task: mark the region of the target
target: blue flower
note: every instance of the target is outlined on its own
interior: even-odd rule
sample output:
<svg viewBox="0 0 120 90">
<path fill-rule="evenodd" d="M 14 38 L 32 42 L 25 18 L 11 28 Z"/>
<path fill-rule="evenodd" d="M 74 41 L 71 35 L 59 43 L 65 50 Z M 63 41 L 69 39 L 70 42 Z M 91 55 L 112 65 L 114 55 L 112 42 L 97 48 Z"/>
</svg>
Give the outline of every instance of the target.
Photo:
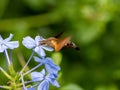
<svg viewBox="0 0 120 90">
<path fill-rule="evenodd" d="M 32 87 L 33 88 L 27 88 L 27 90 L 36 90 L 36 89 Z"/>
<path fill-rule="evenodd" d="M 48 57 L 46 58 L 42 57 L 44 58 L 41 58 L 34 56 L 34 58 L 36 62 L 40 62 L 40 63 L 44 64 L 47 71 L 48 72 L 52 74 L 57 75 L 59 70 L 60 70 L 60 67 L 54 63 L 52 59 Z"/>
<path fill-rule="evenodd" d="M 17 41 L 11 41 L 11 40 L 13 36 L 13 34 L 10 34 L 9 37 L 3 40 L 3 39 L 0 34 L 0 52 L 4 52 L 4 50 L 9 49 L 13 49 L 18 47 L 19 46 L 19 42 Z"/>
<path fill-rule="evenodd" d="M 37 90 L 34 88 L 27 88 L 27 90 Z"/>
<path fill-rule="evenodd" d="M 55 79 L 57 78 L 52 74 L 48 74 L 47 76 L 44 69 L 40 72 L 33 72 L 31 73 L 31 77 L 33 82 L 40 82 L 40 84 L 38 86 L 38 90 L 48 90 L 49 88 L 49 86 L 50 82 L 53 86 L 60 87 L 57 81 Z"/>
<path fill-rule="evenodd" d="M 34 39 L 33 39 L 29 36 L 26 37 L 22 39 L 24 40 L 22 42 L 25 47 L 29 49 L 31 49 L 36 52 L 39 56 L 45 56 L 46 55 L 44 50 L 43 49 L 47 50 L 48 51 L 53 51 L 53 48 L 43 45 L 40 45 L 40 41 L 45 40 L 45 39 L 40 36 L 36 36 L 34 41 Z"/>
</svg>

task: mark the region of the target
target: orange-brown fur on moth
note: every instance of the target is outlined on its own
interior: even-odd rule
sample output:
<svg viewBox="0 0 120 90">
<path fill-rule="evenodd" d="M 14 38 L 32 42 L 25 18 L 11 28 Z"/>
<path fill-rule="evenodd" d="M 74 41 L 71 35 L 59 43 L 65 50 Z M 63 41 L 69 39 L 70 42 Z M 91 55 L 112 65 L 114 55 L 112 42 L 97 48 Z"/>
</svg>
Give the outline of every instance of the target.
<svg viewBox="0 0 120 90">
<path fill-rule="evenodd" d="M 41 45 L 45 45 L 51 47 L 55 49 L 55 51 L 60 51 L 62 48 L 67 47 L 72 47 L 76 49 L 76 50 L 80 50 L 79 49 L 74 43 L 70 41 L 71 37 L 69 36 L 66 37 L 62 39 L 57 38 L 57 36 L 55 37 L 51 37 L 40 42 Z M 60 34 L 59 35 L 60 37 Z"/>
</svg>

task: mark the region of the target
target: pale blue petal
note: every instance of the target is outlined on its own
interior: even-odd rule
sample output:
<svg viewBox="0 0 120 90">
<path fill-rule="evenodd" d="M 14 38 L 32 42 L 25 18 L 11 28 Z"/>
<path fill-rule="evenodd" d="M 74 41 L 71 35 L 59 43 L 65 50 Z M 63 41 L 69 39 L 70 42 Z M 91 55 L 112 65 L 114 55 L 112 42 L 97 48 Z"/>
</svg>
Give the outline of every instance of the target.
<svg viewBox="0 0 120 90">
<path fill-rule="evenodd" d="M 60 87 L 59 83 L 54 79 L 56 79 L 53 74 L 49 74 L 47 77 L 47 81 L 48 79 L 49 81 L 53 86 Z"/>
<path fill-rule="evenodd" d="M 49 82 L 46 80 L 45 80 L 39 84 L 38 89 L 39 90 L 49 90 Z"/>
<path fill-rule="evenodd" d="M 0 34 L 0 42 L 4 40 L 3 39 Z"/>
<path fill-rule="evenodd" d="M 46 40 L 41 36 L 36 36 L 35 39 L 35 41 L 39 42 L 43 40 Z"/>
<path fill-rule="evenodd" d="M 36 82 L 37 81 L 42 81 L 44 78 L 45 74 L 45 70 L 44 69 L 40 72 L 32 72 L 31 75 L 32 81 Z"/>
<path fill-rule="evenodd" d="M 40 73 L 45 76 L 45 69 L 43 69 Z"/>
<path fill-rule="evenodd" d="M 1 36 L 0 37 L 0 52 L 2 52 L 6 49 L 13 49 L 18 47 L 19 45 L 18 41 L 9 41 L 12 39 L 13 35 L 14 34 L 10 34 L 9 37 L 4 40 L 3 40 Z"/>
<path fill-rule="evenodd" d="M 31 49 L 35 48 L 36 45 L 35 40 L 28 36 L 22 39 L 24 40 L 22 41 L 23 45 L 29 49 Z"/>
<path fill-rule="evenodd" d="M 42 48 L 48 51 L 52 51 L 55 50 L 51 47 L 46 46 L 42 46 Z"/>
<path fill-rule="evenodd" d="M 40 47 L 36 47 L 34 50 L 38 55 L 44 57 L 46 55 L 44 50 L 39 46 Z"/>
<path fill-rule="evenodd" d="M 13 34 L 10 34 L 8 38 L 4 39 L 5 42 L 7 42 L 11 40 L 13 38 Z"/>
<path fill-rule="evenodd" d="M 9 48 L 7 46 L 3 45 L 1 45 L 0 50 L 2 53 L 5 49 Z"/>
<path fill-rule="evenodd" d="M 51 59 L 52 58 L 46 58 L 47 62 L 46 60 L 47 63 L 45 65 L 46 70 L 50 73 L 55 74 L 57 74 L 60 69 L 60 67 L 55 64 L 54 63 Z"/>
<path fill-rule="evenodd" d="M 19 42 L 17 41 L 12 41 L 10 42 L 6 42 L 6 45 L 9 49 L 13 49 L 18 47 L 19 46 Z"/>
<path fill-rule="evenodd" d="M 36 44 L 39 45 L 41 43 L 39 42 L 45 39 L 40 36 L 36 36 L 35 39 Z"/>
<path fill-rule="evenodd" d="M 37 90 L 33 87 L 31 88 L 27 88 L 27 90 Z"/>
<path fill-rule="evenodd" d="M 59 83 L 55 80 L 51 81 L 50 81 L 53 86 L 60 87 Z"/>
<path fill-rule="evenodd" d="M 5 49 L 7 49 L 7 47 L 3 45 L 1 46 L 0 47 L 0 52 L 4 52 Z"/>
<path fill-rule="evenodd" d="M 34 56 L 34 60 L 37 62 L 42 62 L 42 59 L 38 58 L 39 57 Z"/>
<path fill-rule="evenodd" d="M 46 69 L 49 73 L 53 74 L 57 74 L 60 69 L 60 67 L 56 65 L 50 64 L 45 64 Z"/>
<path fill-rule="evenodd" d="M 29 90 L 25 87 L 22 87 L 22 90 Z"/>
</svg>

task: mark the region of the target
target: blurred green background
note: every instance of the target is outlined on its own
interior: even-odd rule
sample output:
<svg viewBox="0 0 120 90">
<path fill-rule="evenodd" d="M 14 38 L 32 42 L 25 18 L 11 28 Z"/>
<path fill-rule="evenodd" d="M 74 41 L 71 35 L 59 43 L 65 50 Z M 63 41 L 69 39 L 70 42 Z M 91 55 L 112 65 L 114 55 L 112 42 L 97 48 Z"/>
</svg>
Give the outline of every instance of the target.
<svg viewBox="0 0 120 90">
<path fill-rule="evenodd" d="M 81 51 L 77 51 L 71 48 L 67 48 L 63 50 L 61 50 L 59 54 L 62 54 L 62 60 L 60 65 L 61 67 L 62 76 L 59 80 L 61 87 L 59 90 L 120 90 L 120 29 L 120 0 L 0 0 L 0 33 L 4 38 L 9 36 L 10 32 L 14 34 L 13 40 L 20 40 L 20 48 L 13 50 L 13 60 L 16 71 L 21 69 L 21 65 L 19 64 L 23 59 L 27 60 L 32 51 L 27 49 L 23 46 L 21 42 L 23 37 L 28 36 L 34 37 L 39 34 L 45 38 L 52 36 L 54 36 L 59 33 L 63 31 L 65 32 L 63 36 L 71 36 L 73 41 L 80 47 Z M 6 61 L 2 54 L 0 54 L 1 60 L 0 65 L 7 70 Z M 0 80 L 1 85 L 5 84 L 7 80 L 3 76 Z M 47 55 L 50 56 L 56 53 L 51 52 Z M 33 61 L 32 65 L 29 65 L 30 69 L 35 64 Z M 52 89 L 50 90 L 56 90 L 56 88 Z M 2 73 L 0 73 L 0 76 L 2 76 Z"/>
</svg>

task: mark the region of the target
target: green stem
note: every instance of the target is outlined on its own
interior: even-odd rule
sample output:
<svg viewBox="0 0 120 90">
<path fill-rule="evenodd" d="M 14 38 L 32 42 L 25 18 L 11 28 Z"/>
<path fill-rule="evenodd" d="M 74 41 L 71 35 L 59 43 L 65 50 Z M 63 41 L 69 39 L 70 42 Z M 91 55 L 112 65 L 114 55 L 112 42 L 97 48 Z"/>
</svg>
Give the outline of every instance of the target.
<svg viewBox="0 0 120 90">
<path fill-rule="evenodd" d="M 4 52 L 6 59 L 8 63 L 8 65 L 9 71 L 11 75 L 15 75 L 15 71 L 12 63 L 8 55 L 8 53 L 6 49 Z"/>
<path fill-rule="evenodd" d="M 28 74 L 36 69 L 42 65 L 42 63 L 39 64 L 25 73 L 22 75 L 24 76 Z"/>
<path fill-rule="evenodd" d="M 16 72 L 15 72 L 12 62 L 9 67 L 9 71 L 12 76 L 15 76 Z"/>
<path fill-rule="evenodd" d="M 34 54 L 34 53 L 33 51 L 29 58 L 27 62 L 23 68 L 20 73 L 24 73 L 23 72 L 31 60 Z"/>
<path fill-rule="evenodd" d="M 7 89 L 9 90 L 10 88 L 11 87 L 7 86 L 2 85 L 1 87 L 0 85 L 0 88 Z"/>
<path fill-rule="evenodd" d="M 5 76 L 12 81 L 13 79 L 5 70 L 0 67 L 0 69 Z"/>
</svg>

